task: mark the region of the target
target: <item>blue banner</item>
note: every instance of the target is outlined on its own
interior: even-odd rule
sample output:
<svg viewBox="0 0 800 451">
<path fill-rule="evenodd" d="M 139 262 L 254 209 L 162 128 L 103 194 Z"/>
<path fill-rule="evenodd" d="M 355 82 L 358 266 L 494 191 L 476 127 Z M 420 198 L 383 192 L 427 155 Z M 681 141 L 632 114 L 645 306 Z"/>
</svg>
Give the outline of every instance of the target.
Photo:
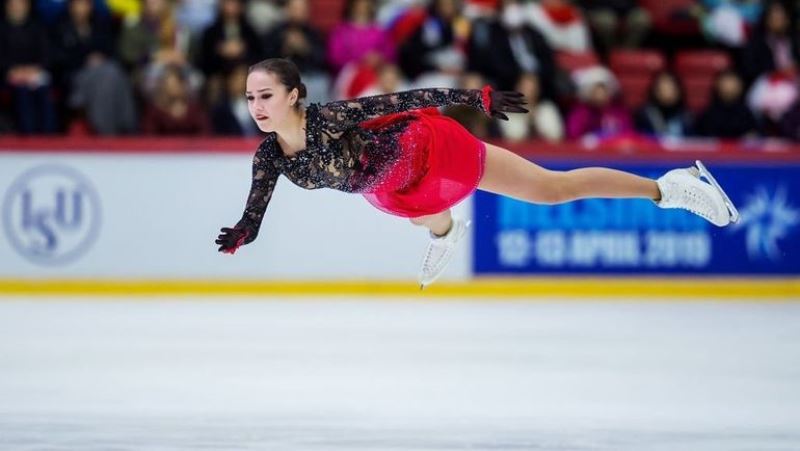
<svg viewBox="0 0 800 451">
<path fill-rule="evenodd" d="M 725 165 L 712 163 L 707 165 L 741 213 L 741 221 L 722 229 L 687 211 L 658 208 L 648 200 L 590 199 L 552 206 L 531 204 L 480 191 L 475 194 L 474 273 L 479 274 L 536 274 L 540 273 L 657 274 L 800 274 L 800 165 L 794 163 L 781 165 Z M 676 166 L 616 164 L 612 167 L 654 178 Z M 564 169 L 577 167 L 573 164 L 548 164 L 547 168 Z"/>
</svg>

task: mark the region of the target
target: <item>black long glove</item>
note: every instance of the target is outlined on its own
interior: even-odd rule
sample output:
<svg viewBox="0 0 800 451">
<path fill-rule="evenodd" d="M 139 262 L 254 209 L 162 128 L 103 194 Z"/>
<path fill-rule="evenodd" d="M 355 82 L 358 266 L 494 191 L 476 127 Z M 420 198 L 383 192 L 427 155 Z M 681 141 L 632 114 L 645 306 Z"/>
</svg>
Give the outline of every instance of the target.
<svg viewBox="0 0 800 451">
<path fill-rule="evenodd" d="M 220 231 L 222 232 L 215 241 L 216 244 L 221 245 L 217 251 L 232 254 L 234 254 L 239 247 L 243 245 L 248 244 L 255 240 L 258 231 L 244 220 L 240 220 L 238 224 L 232 228 L 223 227 Z"/>
<path fill-rule="evenodd" d="M 497 91 L 486 85 L 482 90 L 484 106 L 491 116 L 503 120 L 508 120 L 508 116 L 503 113 L 527 113 L 530 111 L 523 107 L 527 103 L 523 94 L 515 91 Z"/>
</svg>

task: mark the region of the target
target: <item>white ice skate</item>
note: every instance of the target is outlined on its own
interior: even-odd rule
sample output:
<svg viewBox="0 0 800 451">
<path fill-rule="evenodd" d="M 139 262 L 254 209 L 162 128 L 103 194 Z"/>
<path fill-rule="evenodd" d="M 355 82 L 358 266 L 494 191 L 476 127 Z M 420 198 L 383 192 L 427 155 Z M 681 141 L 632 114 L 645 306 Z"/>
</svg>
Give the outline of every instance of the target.
<svg viewBox="0 0 800 451">
<path fill-rule="evenodd" d="M 677 169 L 669 171 L 657 180 L 657 184 L 661 193 L 661 198 L 656 204 L 662 208 L 681 208 L 692 212 L 721 227 L 725 226 L 732 222 L 737 222 L 739 218 L 739 213 L 729 198 L 704 165 L 698 160 L 695 167 Z M 702 180 L 701 177 L 706 179 L 708 183 Z"/>
<path fill-rule="evenodd" d="M 457 244 L 466 234 L 467 229 L 470 225 L 470 221 L 465 221 L 461 219 L 453 217 L 452 222 L 452 226 L 446 235 L 439 237 L 432 235 L 424 258 L 419 276 L 420 289 L 432 283 L 443 273 L 454 254 L 455 248 Z"/>
</svg>

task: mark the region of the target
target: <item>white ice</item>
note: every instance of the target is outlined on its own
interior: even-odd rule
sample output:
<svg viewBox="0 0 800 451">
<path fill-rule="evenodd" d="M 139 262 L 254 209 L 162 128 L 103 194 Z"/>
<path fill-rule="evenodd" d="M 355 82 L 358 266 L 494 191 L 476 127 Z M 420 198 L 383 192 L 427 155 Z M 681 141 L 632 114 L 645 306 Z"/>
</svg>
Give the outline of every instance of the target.
<svg viewBox="0 0 800 451">
<path fill-rule="evenodd" d="M 525 302 L 441 300 L 221 299 L 0 299 L 0 450 L 269 450 L 352 451 L 503 450 L 800 450 L 800 303 L 728 302 L 578 302 L 569 300 Z"/>
</svg>

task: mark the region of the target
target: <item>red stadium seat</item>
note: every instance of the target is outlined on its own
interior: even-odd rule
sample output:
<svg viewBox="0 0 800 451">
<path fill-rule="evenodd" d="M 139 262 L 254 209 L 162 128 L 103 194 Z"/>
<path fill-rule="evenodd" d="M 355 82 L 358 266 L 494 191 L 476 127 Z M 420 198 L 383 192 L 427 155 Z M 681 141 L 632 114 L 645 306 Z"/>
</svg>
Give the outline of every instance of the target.
<svg viewBox="0 0 800 451">
<path fill-rule="evenodd" d="M 665 58 L 661 52 L 653 50 L 614 50 L 610 53 L 609 60 L 609 65 L 611 70 L 617 74 L 653 74 L 663 70 L 666 66 L 666 62 Z"/>
<path fill-rule="evenodd" d="M 638 75 L 640 74 L 617 75 L 620 86 L 621 93 L 625 106 L 632 110 L 635 110 L 642 106 L 647 99 L 649 92 L 649 88 L 653 78 L 653 74 Z"/>
<path fill-rule="evenodd" d="M 567 72 L 571 72 L 580 69 L 600 64 L 599 60 L 596 54 L 592 52 L 581 53 L 565 52 L 556 52 L 556 60 L 559 67 Z"/>
<path fill-rule="evenodd" d="M 609 57 L 610 68 L 618 78 L 623 99 L 626 106 L 631 109 L 636 109 L 642 105 L 647 98 L 650 84 L 655 74 L 663 70 L 666 66 L 666 60 L 661 52 L 649 50 L 614 50 Z"/>
<path fill-rule="evenodd" d="M 329 33 L 341 20 L 345 4 L 345 0 L 310 0 L 309 6 L 310 12 L 310 19 L 311 25 L 324 35 L 328 35 Z"/>
<path fill-rule="evenodd" d="M 731 67 L 731 58 L 727 53 L 715 50 L 689 50 L 676 53 L 674 61 L 674 68 L 677 74 L 690 76 L 705 75 L 715 76 L 721 71 Z"/>
<path fill-rule="evenodd" d="M 693 17 L 691 11 L 697 7 L 697 0 L 640 0 L 639 5 L 650 13 L 653 25 L 653 29 L 662 34 L 676 36 L 687 36 L 698 35 L 700 31 L 697 19 Z"/>
<path fill-rule="evenodd" d="M 686 105 L 692 112 L 697 113 L 701 111 L 708 106 L 711 96 L 714 81 L 714 77 L 690 77 L 682 79 L 682 80 L 685 91 L 686 99 Z"/>
<path fill-rule="evenodd" d="M 687 106 L 691 111 L 698 112 L 707 106 L 711 96 L 711 92 L 716 76 L 722 71 L 731 67 L 732 63 L 729 55 L 723 52 L 714 50 L 695 50 L 691 51 L 683 51 L 675 55 L 674 64 L 674 70 L 681 80 L 686 91 Z"/>
</svg>

